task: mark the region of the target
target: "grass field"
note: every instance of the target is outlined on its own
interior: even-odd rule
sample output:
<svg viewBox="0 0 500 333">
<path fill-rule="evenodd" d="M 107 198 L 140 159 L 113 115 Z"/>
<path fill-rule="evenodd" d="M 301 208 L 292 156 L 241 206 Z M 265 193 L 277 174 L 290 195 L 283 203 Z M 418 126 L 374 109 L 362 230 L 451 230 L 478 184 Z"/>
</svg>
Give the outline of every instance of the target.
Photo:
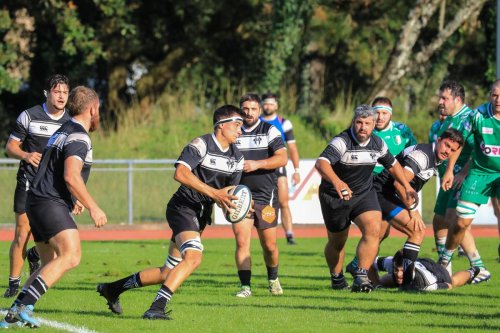
<svg viewBox="0 0 500 333">
<path fill-rule="evenodd" d="M 253 296 L 248 299 L 238 299 L 233 295 L 238 289 L 238 281 L 233 259 L 234 239 L 205 239 L 205 257 L 201 266 L 175 294 L 170 306 L 174 320 L 166 322 L 145 321 L 140 318 L 151 303 L 159 287 L 155 286 L 129 291 L 120 297 L 125 312 L 120 317 L 109 312 L 104 300 L 94 291 L 97 283 L 121 278 L 145 267 L 162 265 L 167 252 L 167 241 L 146 241 L 84 242 L 81 266 L 69 273 L 36 304 L 36 317 L 85 329 L 78 331 L 117 332 L 316 332 L 477 332 L 500 331 L 500 267 L 496 252 L 498 240 L 494 238 L 479 238 L 476 242 L 493 277 L 490 282 L 467 286 L 455 290 L 430 293 L 402 293 L 395 290 L 377 290 L 370 294 L 356 294 L 345 291 L 330 290 L 328 272 L 323 255 L 324 239 L 298 239 L 299 244 L 293 247 L 284 245 L 284 240 L 280 239 L 280 278 L 285 292 L 283 296 L 269 296 L 267 289 L 267 279 L 258 241 L 253 239 Z M 403 238 L 392 238 L 382 244 L 381 255 L 391 255 L 403 242 Z M 421 255 L 434 258 L 432 239 L 426 239 Z M 465 269 L 469 261 L 463 258 L 455 258 L 454 269 Z M 8 267 L 4 264 L 0 276 L 2 288 L 6 286 Z M 347 257 L 351 257 L 358 239 L 349 239 Z M 11 300 L 0 298 L 0 307 L 4 310 L 9 307 Z M 0 242 L 0 248 L 7 261 L 8 243 Z M 47 324 L 36 332 L 54 332 Z"/>
</svg>

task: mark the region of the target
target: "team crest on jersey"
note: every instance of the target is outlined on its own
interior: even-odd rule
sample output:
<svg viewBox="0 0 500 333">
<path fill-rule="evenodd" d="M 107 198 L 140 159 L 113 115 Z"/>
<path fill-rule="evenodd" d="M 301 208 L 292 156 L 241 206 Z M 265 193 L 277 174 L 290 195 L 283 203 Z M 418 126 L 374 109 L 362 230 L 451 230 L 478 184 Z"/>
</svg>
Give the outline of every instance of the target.
<svg viewBox="0 0 500 333">
<path fill-rule="evenodd" d="M 260 144 L 262 140 L 263 139 L 259 136 L 258 136 L 254 138 L 253 141 L 256 145 L 260 145 Z"/>
<path fill-rule="evenodd" d="M 227 162 L 228 169 L 231 170 L 234 168 L 235 163 L 236 163 L 234 159 L 228 159 Z"/>
<path fill-rule="evenodd" d="M 400 145 L 402 141 L 401 137 L 400 135 L 396 135 L 395 138 L 395 140 L 396 144 Z"/>
<path fill-rule="evenodd" d="M 358 156 L 354 154 L 351 155 L 351 160 L 355 161 L 358 160 Z"/>
<path fill-rule="evenodd" d="M 376 154 L 372 152 L 371 154 L 370 152 L 370 155 L 372 159 L 372 160 L 376 160 L 375 159 L 377 155 Z"/>
<path fill-rule="evenodd" d="M 210 164 L 212 165 L 216 165 L 216 159 L 214 158 L 210 158 Z"/>
</svg>

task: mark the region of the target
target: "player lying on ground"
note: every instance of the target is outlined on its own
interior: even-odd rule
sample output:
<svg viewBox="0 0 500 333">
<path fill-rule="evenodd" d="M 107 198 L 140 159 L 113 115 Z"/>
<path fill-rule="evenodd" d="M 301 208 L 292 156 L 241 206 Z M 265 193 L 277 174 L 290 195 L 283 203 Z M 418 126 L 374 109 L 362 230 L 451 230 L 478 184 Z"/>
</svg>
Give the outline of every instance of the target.
<svg viewBox="0 0 500 333">
<path fill-rule="evenodd" d="M 386 288 L 398 287 L 402 290 L 407 291 L 432 291 L 440 289 L 450 289 L 462 286 L 466 284 L 470 284 L 480 271 L 479 267 L 474 267 L 468 270 L 457 272 L 451 276 L 445 268 L 431 259 L 427 258 L 418 258 L 413 262 L 405 264 L 404 255 L 404 250 L 398 250 L 394 256 L 377 258 L 370 270 L 370 276 L 375 285 Z M 380 271 L 388 272 L 389 273 L 379 277 Z"/>
</svg>

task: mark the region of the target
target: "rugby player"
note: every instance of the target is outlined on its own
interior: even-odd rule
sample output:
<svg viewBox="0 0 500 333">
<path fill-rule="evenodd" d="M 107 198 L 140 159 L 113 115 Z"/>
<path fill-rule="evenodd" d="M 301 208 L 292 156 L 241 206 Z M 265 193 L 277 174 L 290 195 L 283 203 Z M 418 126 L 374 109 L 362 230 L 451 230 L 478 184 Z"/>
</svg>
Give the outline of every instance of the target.
<svg viewBox="0 0 500 333">
<path fill-rule="evenodd" d="M 442 266 L 428 258 L 419 258 L 410 263 L 405 264 L 404 255 L 404 250 L 398 250 L 394 256 L 377 258 L 370 271 L 375 273 L 373 279 L 377 285 L 385 288 L 398 287 L 402 290 L 407 291 L 432 291 L 440 289 L 450 289 L 470 284 L 479 273 L 479 267 L 473 267 L 467 270 L 457 272 L 450 276 L 449 272 Z M 379 277 L 379 272 L 388 272 L 388 274 Z"/>
<path fill-rule="evenodd" d="M 450 172 L 445 174 L 448 162 L 443 163 L 438 169 L 442 184 L 437 196 L 435 205 L 433 222 L 434 234 L 438 256 L 441 257 L 445 248 L 445 244 L 449 226 L 456 223 L 457 215 L 456 213 L 457 201 L 461 186 L 468 172 L 471 163 L 469 162 L 474 145 L 472 136 L 468 136 L 461 150 L 460 154 L 456 154 L 450 158 Z M 442 108 L 442 114 L 447 117 L 443 122 L 437 134 L 439 137 L 446 129 L 453 128 L 459 130 L 463 135 L 466 130 L 467 119 L 474 111 L 464 104 L 465 98 L 465 91 L 463 86 L 457 82 L 453 81 L 444 81 L 439 88 L 439 104 Z M 461 245 L 467 256 L 472 267 L 479 267 L 481 270 L 480 274 L 474 279 L 473 283 L 478 283 L 489 280 L 491 276 L 490 272 L 486 270 L 485 266 L 478 251 L 473 237 L 469 229 L 461 240 Z M 449 183 L 450 176 L 453 180 L 453 184 Z M 453 269 L 448 265 L 449 273 Z"/>
<path fill-rule="evenodd" d="M 81 245 L 76 223 L 71 213 L 80 214 L 86 207 L 96 227 L 102 227 L 107 221 L 105 213 L 101 210 L 88 191 L 85 184 L 88 179 L 92 162 L 92 145 L 88 134 L 99 127 L 99 100 L 95 91 L 87 87 L 79 86 L 71 90 L 68 99 L 69 114 L 72 118 L 61 126 L 50 138 L 41 158 L 38 171 L 31 185 L 26 202 L 26 210 L 33 235 L 42 263 L 41 267 L 30 277 L 0 326 L 7 327 L 19 321 L 31 327 L 40 327 L 39 321 L 33 317 L 34 305 L 65 273 L 79 265 L 81 257 Z"/>
<path fill-rule="evenodd" d="M 417 144 L 417 142 L 410 128 L 405 124 L 393 121 L 392 116 L 393 111 L 392 106 L 392 101 L 386 97 L 376 97 L 372 103 L 372 108 L 377 112 L 377 118 L 375 128 L 373 133 L 382 139 L 387 145 L 390 153 L 394 156 L 396 156 L 407 147 Z M 374 175 L 378 174 L 384 170 L 383 165 L 377 164 L 374 169 Z"/>
<path fill-rule="evenodd" d="M 392 176 L 401 183 L 404 189 L 404 196 L 409 205 L 408 209 L 413 209 L 419 203 L 417 194 L 405 178 L 403 170 L 392 154 L 383 140 L 372 134 L 375 125 L 376 113 L 369 105 L 360 105 L 355 108 L 351 127 L 334 137 L 316 161 L 316 167 L 322 178 L 319 190 L 319 196 L 322 212 L 328 235 L 328 241 L 324 249 L 325 256 L 331 275 L 332 289 L 344 289 L 349 287 L 342 272 L 345 246 L 351 221 L 358 225 L 362 233 L 362 237 L 357 248 L 357 255 L 359 262 L 352 288 L 354 292 L 372 292 L 373 286 L 367 275 L 369 269 L 378 251 L 379 237 L 381 221 L 381 211 L 373 185 L 372 172 L 377 162 L 387 168 Z"/>
<path fill-rule="evenodd" d="M 25 208 L 28 191 L 37 171 L 43 150 L 52 134 L 64 123 L 70 118 L 65 109 L 70 88 L 68 79 L 65 75 L 56 74 L 49 78 L 45 87 L 46 100 L 43 104 L 35 106 L 22 112 L 18 117 L 5 148 L 7 156 L 20 160 L 14 197 L 15 229 L 14 239 L 11 244 L 9 254 L 10 270 L 8 287 L 3 296 L 7 298 L 17 295 L 20 285 L 22 268 L 25 258 L 29 259 L 30 275 L 39 267 L 39 256 L 35 246 L 26 251 L 27 246 L 31 233 L 28 219 Z"/>
<path fill-rule="evenodd" d="M 294 167 L 294 172 L 291 180 L 293 188 L 300 182 L 300 172 L 299 165 L 300 159 L 298 150 L 293 132 L 293 126 L 291 121 L 282 117 L 277 115 L 278 105 L 278 96 L 272 93 L 262 94 L 263 114 L 260 119 L 269 123 L 276 127 L 281 133 L 283 141 L 285 142 L 288 150 L 290 159 Z M 297 244 L 294 238 L 292 216 L 289 205 L 289 192 L 286 166 L 276 169 L 278 180 L 278 195 L 282 226 L 285 232 L 288 246 Z"/>
<path fill-rule="evenodd" d="M 283 292 L 278 276 L 279 253 L 276 238 L 277 217 L 279 208 L 278 203 L 278 190 L 276 169 L 285 166 L 287 162 L 287 152 L 280 131 L 272 125 L 259 119 L 262 111 L 259 95 L 250 93 L 240 97 L 240 107 L 246 115 L 242 129 L 242 134 L 236 144 L 245 157 L 245 161 L 241 183 L 249 187 L 251 191 L 255 210 L 251 216 L 232 226 L 236 241 L 235 259 L 241 286 L 236 296 L 244 298 L 251 296 L 251 260 L 250 247 L 252 226 L 256 227 L 262 249 L 267 271 L 269 293 L 280 296 Z"/>
<path fill-rule="evenodd" d="M 500 79 L 493 83 L 490 92 L 490 102 L 479 107 L 477 112 L 470 114 L 464 121 L 464 137 L 472 138 L 474 146 L 472 157 L 472 164 L 462 187 L 458 201 L 456 212 L 458 219 L 451 220 L 444 252 L 440 254 L 439 262 L 446 267 L 451 261 L 454 250 L 462 241 L 466 230 L 471 224 L 480 205 L 488 202 L 489 197 L 494 197 L 497 201 L 500 197 Z M 483 281 L 490 277 L 483 275 Z M 485 269 L 481 269 L 480 277 Z"/>
<path fill-rule="evenodd" d="M 379 96 L 374 99 L 372 103 L 372 108 L 376 111 L 377 117 L 373 133 L 384 141 L 388 147 L 390 153 L 394 156 L 396 156 L 407 147 L 417 144 L 417 142 L 413 134 L 407 125 L 392 120 L 392 115 L 393 111 L 392 106 L 392 101 L 386 97 Z M 358 264 L 358 259 L 356 255 L 351 262 L 346 267 L 346 271 L 354 275 Z M 377 164 L 374 169 L 373 173 L 374 177 L 383 171 L 384 167 L 378 163 Z M 383 222 L 387 225 L 387 220 Z"/>
<path fill-rule="evenodd" d="M 226 209 L 235 205 L 229 201 L 237 197 L 229 195 L 228 191 L 240 182 L 241 175 L 243 168 L 243 156 L 234 144 L 241 133 L 241 127 L 243 123 L 244 114 L 238 107 L 230 105 L 224 105 L 215 110 L 213 117 L 214 132 L 193 139 L 183 150 L 175 165 L 176 169 L 174 179 L 182 184 L 167 205 L 166 216 L 169 225 L 173 232 L 167 259 L 162 268 L 149 268 L 110 283 L 102 283 L 97 286 L 97 290 L 106 300 L 111 312 L 122 314 L 122 308 L 119 302 L 119 295 L 128 290 L 151 285 L 162 284 L 151 306 L 143 315 L 144 319 L 153 319 L 168 320 L 172 318 L 165 310 L 174 293 L 187 278 L 194 272 L 201 263 L 204 246 L 201 242 L 201 235 L 206 226 L 211 224 L 212 211 L 214 202 Z"/>
</svg>

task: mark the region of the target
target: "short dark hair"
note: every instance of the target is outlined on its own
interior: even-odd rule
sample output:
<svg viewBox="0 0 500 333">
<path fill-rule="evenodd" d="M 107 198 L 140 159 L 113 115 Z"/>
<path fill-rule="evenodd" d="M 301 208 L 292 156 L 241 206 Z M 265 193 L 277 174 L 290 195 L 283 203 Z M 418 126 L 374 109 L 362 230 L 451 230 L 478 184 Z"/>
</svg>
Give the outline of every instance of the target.
<svg viewBox="0 0 500 333">
<path fill-rule="evenodd" d="M 381 96 L 377 96 L 373 101 L 371 105 L 372 105 L 372 107 L 378 104 L 386 104 L 390 106 L 392 108 L 393 105 L 392 104 L 391 100 L 387 97 Z"/>
<path fill-rule="evenodd" d="M 233 105 L 223 105 L 215 110 L 213 116 L 213 124 L 215 125 L 219 120 L 229 118 L 234 115 L 237 115 L 245 119 L 246 116 L 244 112 L 239 108 Z"/>
<path fill-rule="evenodd" d="M 278 94 L 268 92 L 268 93 L 263 94 L 261 98 L 262 102 L 263 101 L 266 99 L 275 99 L 277 103 L 278 101 Z"/>
<path fill-rule="evenodd" d="M 451 128 L 449 128 L 441 134 L 439 138 L 444 139 L 448 139 L 455 142 L 459 144 L 459 145 L 461 148 L 464 144 L 464 140 L 463 136 L 461 132 L 455 129 Z"/>
<path fill-rule="evenodd" d="M 59 84 L 64 84 L 68 86 L 68 89 L 70 89 L 69 80 L 67 76 L 60 74 L 55 74 L 51 76 L 47 79 L 45 89 L 48 93 L 51 89 Z"/>
<path fill-rule="evenodd" d="M 400 249 L 394 254 L 393 259 L 393 267 L 402 267 L 403 265 L 403 251 Z"/>
<path fill-rule="evenodd" d="M 91 103 L 99 102 L 98 94 L 92 89 L 84 86 L 78 86 L 70 91 L 68 99 L 67 106 L 70 116 L 76 116 L 83 113 Z"/>
<path fill-rule="evenodd" d="M 460 97 L 463 103 L 465 103 L 465 90 L 463 86 L 459 83 L 455 81 L 449 80 L 445 80 L 441 85 L 439 89 L 440 92 L 443 92 L 448 89 L 450 90 L 451 94 L 454 98 L 459 97 Z"/>
<path fill-rule="evenodd" d="M 244 102 L 251 101 L 257 102 L 259 105 L 260 107 L 261 103 L 261 100 L 258 94 L 254 93 L 247 93 L 241 97 L 239 102 L 240 108 Z"/>
</svg>

